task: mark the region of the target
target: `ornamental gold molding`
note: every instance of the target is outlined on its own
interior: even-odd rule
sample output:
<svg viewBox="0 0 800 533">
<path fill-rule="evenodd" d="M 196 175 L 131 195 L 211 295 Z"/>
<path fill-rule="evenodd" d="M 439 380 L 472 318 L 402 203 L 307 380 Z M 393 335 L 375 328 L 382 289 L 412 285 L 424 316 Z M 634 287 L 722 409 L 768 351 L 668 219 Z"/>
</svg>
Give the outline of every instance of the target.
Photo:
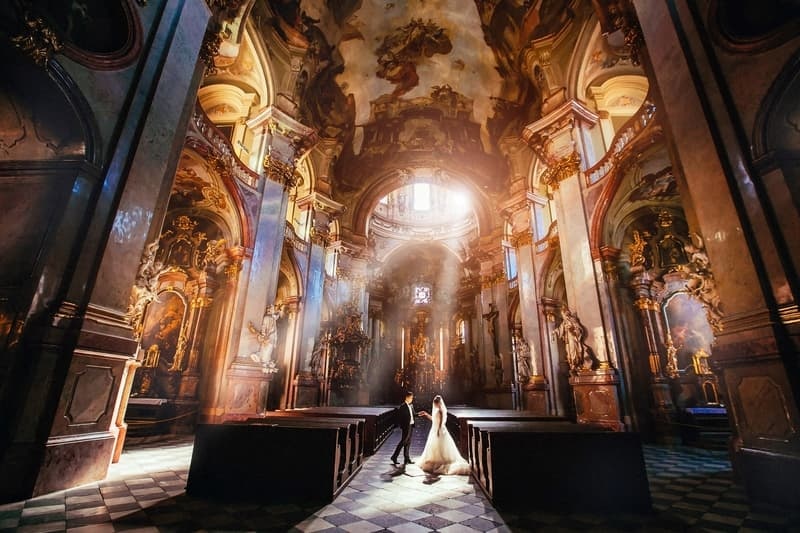
<svg viewBox="0 0 800 533">
<path fill-rule="evenodd" d="M 572 153 L 556 161 L 553 165 L 548 167 L 542 174 L 541 181 L 554 190 L 558 190 L 560 182 L 576 174 L 580 171 L 580 166 L 581 158 L 577 151 L 573 151 Z"/>
<path fill-rule="evenodd" d="M 266 177 L 275 182 L 282 185 L 287 189 L 294 187 L 297 183 L 295 171 L 295 166 L 294 162 L 288 163 L 269 154 L 264 158 L 264 168 Z"/>
<path fill-rule="evenodd" d="M 233 262 L 226 267 L 224 271 L 229 281 L 236 281 L 240 272 L 242 269 L 242 262 L 239 260 Z"/>
<path fill-rule="evenodd" d="M 207 29 L 203 39 L 199 53 L 199 58 L 206 64 L 205 75 L 211 75 L 216 74 L 218 70 L 215 64 L 215 58 L 219 55 L 222 42 L 222 37 L 220 33 L 220 29 L 217 24 L 213 24 Z"/>
<path fill-rule="evenodd" d="M 208 297 L 203 296 L 199 296 L 191 300 L 190 304 L 191 308 L 205 308 L 210 307 L 213 302 L 213 299 Z"/>
<path fill-rule="evenodd" d="M 635 12 L 635 8 L 630 0 L 618 0 L 609 2 L 607 7 L 609 16 L 614 27 L 622 32 L 625 44 L 628 48 L 629 55 L 632 65 L 639 66 L 642 60 L 642 50 L 645 44 L 641 27 Z"/>
<path fill-rule="evenodd" d="M 649 298 L 638 298 L 634 303 L 636 307 L 640 310 L 645 311 L 654 311 L 659 312 L 659 306 L 656 302 Z"/>
<path fill-rule="evenodd" d="M 512 245 L 516 248 L 532 245 L 533 241 L 533 234 L 531 230 L 527 230 L 516 235 L 512 237 Z"/>
<path fill-rule="evenodd" d="M 11 38 L 11 41 L 15 47 L 33 59 L 36 64 L 41 67 L 46 67 L 53 54 L 61 51 L 63 45 L 53 29 L 41 18 L 32 16 L 27 10 L 24 14 L 24 21 L 22 31 L 17 35 Z"/>
<path fill-rule="evenodd" d="M 132 327 L 134 339 L 140 342 L 143 331 L 143 318 L 146 307 L 151 302 L 157 299 L 157 287 L 159 275 L 164 269 L 163 263 L 155 260 L 160 241 L 156 240 L 146 246 L 142 256 L 134 285 L 131 290 L 130 303 L 127 311 L 124 317 Z"/>
<path fill-rule="evenodd" d="M 481 289 L 488 289 L 502 282 L 506 279 L 505 273 L 501 271 L 489 275 L 481 276 Z"/>
</svg>

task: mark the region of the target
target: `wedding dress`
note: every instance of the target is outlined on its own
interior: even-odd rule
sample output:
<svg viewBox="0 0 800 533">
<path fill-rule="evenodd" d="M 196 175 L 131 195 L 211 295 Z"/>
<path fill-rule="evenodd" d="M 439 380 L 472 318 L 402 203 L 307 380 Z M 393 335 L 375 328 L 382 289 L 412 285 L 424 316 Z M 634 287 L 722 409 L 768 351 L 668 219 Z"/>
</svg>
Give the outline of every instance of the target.
<svg viewBox="0 0 800 533">
<path fill-rule="evenodd" d="M 434 400 L 431 415 L 432 424 L 422 453 L 417 460 L 418 466 L 425 472 L 440 475 L 469 475 L 471 470 L 468 462 L 461 456 L 456 444 L 446 427 L 444 423 L 447 419 L 447 411 L 443 400 L 438 396 Z"/>
</svg>

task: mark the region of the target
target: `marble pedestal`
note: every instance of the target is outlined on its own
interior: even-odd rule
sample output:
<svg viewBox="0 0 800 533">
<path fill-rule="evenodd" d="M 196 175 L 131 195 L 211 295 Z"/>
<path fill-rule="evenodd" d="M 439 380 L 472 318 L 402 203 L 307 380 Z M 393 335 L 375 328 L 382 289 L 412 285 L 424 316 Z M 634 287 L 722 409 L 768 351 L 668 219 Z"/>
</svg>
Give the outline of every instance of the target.
<svg viewBox="0 0 800 533">
<path fill-rule="evenodd" d="M 596 371 L 590 370 L 582 370 L 577 374 L 570 377 L 569 382 L 573 389 L 576 409 L 577 422 L 605 426 L 617 431 L 624 431 L 624 425 L 621 421 L 620 412 L 619 389 L 619 380 L 615 370 L 602 368 Z"/>
</svg>

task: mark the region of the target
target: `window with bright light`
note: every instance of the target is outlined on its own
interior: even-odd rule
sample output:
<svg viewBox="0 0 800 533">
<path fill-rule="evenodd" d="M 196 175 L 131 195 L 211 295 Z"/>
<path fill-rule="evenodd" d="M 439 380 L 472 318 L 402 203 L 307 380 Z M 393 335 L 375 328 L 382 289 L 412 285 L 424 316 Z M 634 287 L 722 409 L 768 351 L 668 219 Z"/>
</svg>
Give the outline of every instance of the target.
<svg viewBox="0 0 800 533">
<path fill-rule="evenodd" d="M 430 184 L 426 183 L 415 183 L 413 186 L 413 209 L 417 211 L 426 211 L 430 210 L 431 206 Z"/>
<path fill-rule="evenodd" d="M 414 292 L 413 303 L 416 305 L 422 304 L 426 304 L 430 303 L 431 299 L 431 287 L 424 285 L 418 285 L 414 287 Z"/>
<path fill-rule="evenodd" d="M 465 322 L 463 319 L 459 319 L 456 323 L 456 337 L 459 344 L 465 344 L 466 334 Z"/>
</svg>

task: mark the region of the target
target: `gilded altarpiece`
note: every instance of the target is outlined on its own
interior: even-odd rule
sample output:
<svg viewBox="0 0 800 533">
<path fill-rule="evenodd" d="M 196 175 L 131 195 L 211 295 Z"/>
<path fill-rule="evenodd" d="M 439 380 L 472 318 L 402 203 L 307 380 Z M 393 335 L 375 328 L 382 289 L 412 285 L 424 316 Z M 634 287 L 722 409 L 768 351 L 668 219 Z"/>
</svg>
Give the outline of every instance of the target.
<svg viewBox="0 0 800 533">
<path fill-rule="evenodd" d="M 713 348 L 722 315 L 714 278 L 701 236 L 685 231 L 685 223 L 667 210 L 661 210 L 655 217 L 631 230 L 631 241 L 629 245 L 632 276 L 630 282 L 649 350 L 650 383 L 656 432 L 663 439 L 672 440 L 682 436 L 685 442 L 698 413 L 717 420 L 714 424 L 727 427 L 727 415 L 718 378 L 713 370 Z"/>
<path fill-rule="evenodd" d="M 220 230 L 209 220 L 179 215 L 172 220 L 169 229 L 163 232 L 153 253 L 149 270 L 152 276 L 153 293 L 143 312 L 138 330 L 141 336 L 139 358 L 141 365 L 133 383 L 126 418 L 130 425 L 130 437 L 191 431 L 198 408 L 198 387 L 201 377 L 201 357 L 204 350 L 208 314 L 206 310 L 213 304 L 215 289 L 224 282 L 225 267 L 229 261 L 225 240 L 219 236 Z"/>
</svg>

